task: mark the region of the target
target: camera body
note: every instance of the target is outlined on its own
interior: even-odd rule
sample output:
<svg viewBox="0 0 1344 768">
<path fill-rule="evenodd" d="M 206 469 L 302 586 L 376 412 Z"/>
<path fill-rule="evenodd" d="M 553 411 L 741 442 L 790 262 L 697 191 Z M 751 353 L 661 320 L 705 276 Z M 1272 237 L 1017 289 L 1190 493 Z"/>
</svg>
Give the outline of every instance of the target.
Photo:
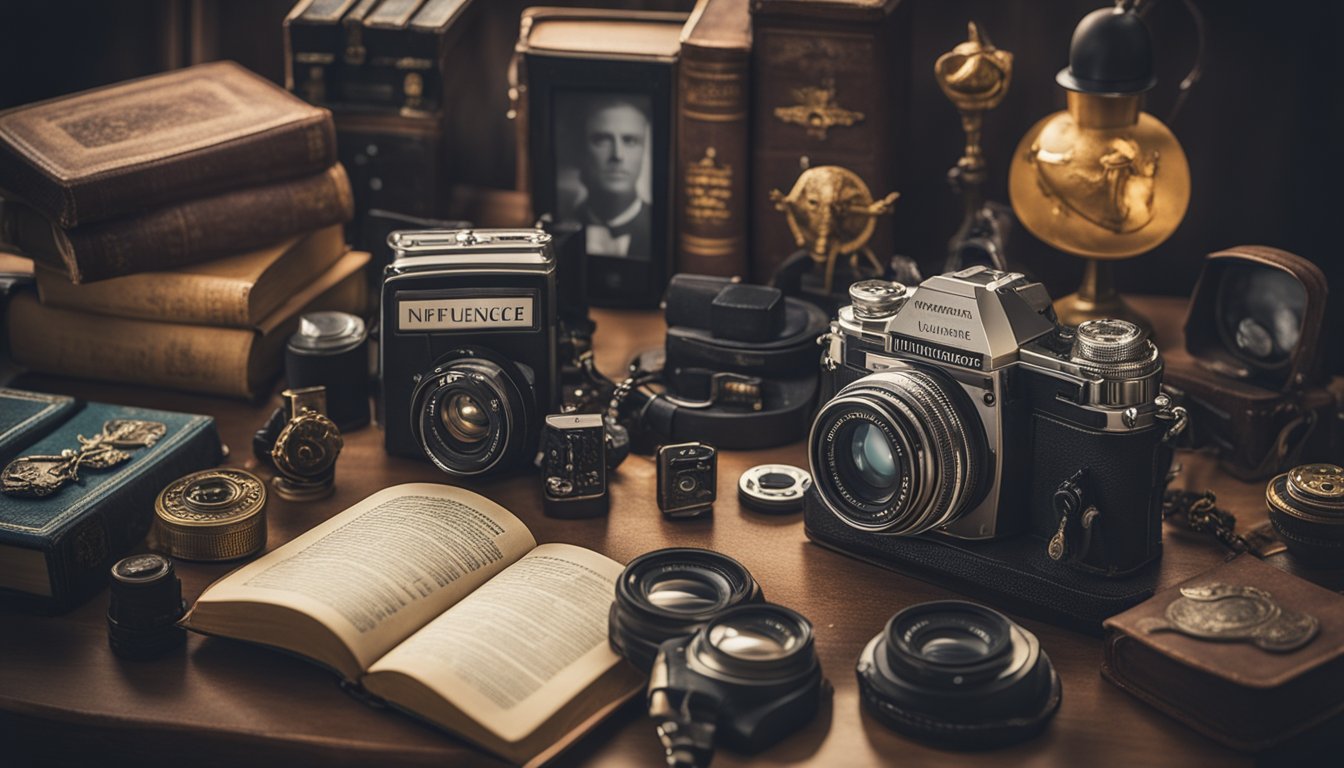
<svg viewBox="0 0 1344 768">
<path fill-rule="evenodd" d="M 385 271 L 381 292 L 380 361 L 385 449 L 392 455 L 426 458 L 450 475 L 468 478 L 518 467 L 534 458 L 544 417 L 559 408 L 557 273 L 550 235 L 538 229 L 396 231 L 388 237 L 394 258 Z"/>
<path fill-rule="evenodd" d="M 656 455 L 657 502 L 664 515 L 670 518 L 684 518 L 697 517 L 710 511 L 716 498 L 717 470 L 717 452 L 714 446 L 696 442 L 660 446 Z"/>
<path fill-rule="evenodd" d="M 851 286 L 852 305 L 841 308 L 822 344 L 822 401 L 808 441 L 815 496 L 820 505 L 863 537 L 932 535 L 970 541 L 1002 540 L 1027 534 L 1036 537 L 1048 560 L 1112 578 L 1132 573 L 1159 557 L 1161 548 L 1161 504 L 1172 453 L 1169 442 L 1184 424 L 1184 412 L 1160 392 L 1162 361 L 1155 347 L 1137 327 L 1124 321 L 1098 320 L 1073 328 L 1058 324 L 1044 286 L 1018 275 L 977 266 L 925 280 L 914 288 L 884 281 L 865 281 Z"/>
</svg>

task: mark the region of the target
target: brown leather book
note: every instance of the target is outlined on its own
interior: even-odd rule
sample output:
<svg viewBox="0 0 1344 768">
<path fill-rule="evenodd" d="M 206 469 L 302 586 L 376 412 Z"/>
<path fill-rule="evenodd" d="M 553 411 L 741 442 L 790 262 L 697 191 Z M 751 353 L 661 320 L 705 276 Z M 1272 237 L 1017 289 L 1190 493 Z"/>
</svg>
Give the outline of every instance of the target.
<svg viewBox="0 0 1344 768">
<path fill-rule="evenodd" d="M 0 178 L 7 189 L 65 229 L 218 192 L 316 173 L 336 162 L 335 134 L 329 112 L 305 103 L 262 77 L 232 62 L 214 62 L 95 89 L 0 112 Z"/>
<path fill-rule="evenodd" d="M 194 199 L 130 217 L 63 230 L 28 205 L 5 203 L 7 237 L 16 247 L 39 263 L 65 272 L 73 283 L 82 283 L 143 272 L 176 268 L 262 247 L 279 239 L 352 219 L 353 201 L 349 181 L 342 166 L 337 164 L 316 175 Z"/>
<path fill-rule="evenodd" d="M 752 0 L 752 169 L 750 218 L 753 280 L 768 281 L 777 266 L 797 249 L 783 213 L 776 211 L 769 195 L 775 188 L 787 194 L 805 166 L 840 165 L 860 175 L 876 198 L 901 189 L 896 149 L 906 137 L 906 98 L 911 71 L 909 5 L 898 0 Z M 890 217 L 880 217 L 870 247 L 883 262 L 894 252 L 894 233 Z"/>
<path fill-rule="evenodd" d="M 122 318 L 44 306 L 29 292 L 14 296 L 8 308 L 7 323 L 12 358 L 23 367 L 49 374 L 139 384 L 161 388 L 252 399 L 265 393 L 265 388 L 280 371 L 285 343 L 298 326 L 299 316 L 304 312 L 328 310 L 362 313 L 366 306 L 367 282 L 362 271 L 370 259 L 368 252 L 351 252 L 289 299 L 253 329 L 213 327 Z"/>
<path fill-rule="evenodd" d="M 678 91 L 676 173 L 677 271 L 725 276 L 748 275 L 749 81 L 751 38 L 749 0 L 699 0 L 682 33 Z"/>
<path fill-rule="evenodd" d="M 291 237 L 261 249 L 167 271 L 148 272 L 80 285 L 71 283 L 64 273 L 44 266 L 34 270 L 41 303 L 50 306 L 121 317 L 181 323 L 244 328 L 255 327 L 291 295 L 334 264 L 347 251 L 342 226 L 335 224 L 305 235 Z"/>
<path fill-rule="evenodd" d="M 1265 749 L 1344 711 L 1344 597 L 1272 567 L 1247 554 L 1164 592 L 1105 622 L 1106 638 L 1102 675 L 1122 689 L 1199 732 L 1236 749 L 1255 751 Z M 1267 592 L 1280 611 L 1309 615 L 1318 622 L 1319 633 L 1302 647 L 1286 651 L 1267 651 L 1250 642 L 1211 641 L 1164 629 L 1169 623 L 1169 606 L 1182 595 L 1182 588 L 1205 587 L 1214 584 L 1253 588 Z M 1223 631 L 1243 629 L 1275 613 L 1257 600 L 1223 599 L 1203 623 Z M 1272 642 L 1299 631 L 1295 625 L 1287 634 L 1267 626 L 1264 637 Z"/>
</svg>

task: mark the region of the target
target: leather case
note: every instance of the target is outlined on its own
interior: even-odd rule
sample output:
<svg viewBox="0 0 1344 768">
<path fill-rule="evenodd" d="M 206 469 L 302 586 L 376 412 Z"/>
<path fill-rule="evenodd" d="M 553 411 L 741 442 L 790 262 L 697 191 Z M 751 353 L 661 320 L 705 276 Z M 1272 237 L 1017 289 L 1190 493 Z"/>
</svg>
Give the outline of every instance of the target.
<svg viewBox="0 0 1344 768">
<path fill-rule="evenodd" d="M 1259 752 L 1344 711 L 1344 698 L 1339 694 L 1344 681 L 1344 597 L 1290 575 L 1244 554 L 1107 621 L 1103 676 L 1120 688 L 1201 733 L 1235 749 Z M 1209 641 L 1170 631 L 1147 631 L 1153 624 L 1162 622 L 1168 606 L 1180 596 L 1179 588 L 1214 583 L 1253 587 L 1266 591 L 1283 610 L 1309 614 L 1319 620 L 1319 634 L 1302 648 L 1287 652 L 1268 652 L 1250 643 Z"/>
<path fill-rule="evenodd" d="M 1321 350 L 1318 344 L 1327 295 L 1326 278 L 1319 268 L 1305 259 L 1274 247 L 1247 245 L 1209 254 L 1192 297 L 1185 326 L 1186 356 L 1169 355 L 1163 381 L 1181 392 L 1191 416 L 1191 438 L 1195 446 L 1213 448 L 1226 471 L 1242 479 L 1261 479 L 1303 462 L 1329 459 L 1330 442 L 1340 403 L 1321 381 Z"/>
</svg>

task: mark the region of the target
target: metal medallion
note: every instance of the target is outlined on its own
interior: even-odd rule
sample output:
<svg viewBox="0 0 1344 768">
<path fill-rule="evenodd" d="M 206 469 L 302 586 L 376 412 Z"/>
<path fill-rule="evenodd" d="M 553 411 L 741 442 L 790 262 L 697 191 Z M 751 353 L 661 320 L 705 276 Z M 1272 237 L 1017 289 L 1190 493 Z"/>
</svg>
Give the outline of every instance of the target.
<svg viewBox="0 0 1344 768">
<path fill-rule="evenodd" d="M 1140 626 L 1145 632 L 1174 631 L 1194 638 L 1222 642 L 1247 642 L 1269 652 L 1288 652 L 1303 647 L 1315 637 L 1319 630 L 1319 620 L 1307 614 L 1286 610 L 1274 600 L 1269 592 L 1251 586 L 1235 586 L 1218 582 L 1181 589 L 1181 596 L 1168 605 L 1164 619 L 1151 619 Z"/>
<path fill-rule="evenodd" d="M 79 449 L 65 449 L 58 455 L 36 455 L 17 458 L 9 463 L 0 474 L 0 485 L 6 495 L 40 498 L 52 495 L 67 483 L 79 481 L 79 469 L 105 470 L 130 460 L 132 454 L 125 450 L 152 446 L 167 432 L 167 426 L 160 422 L 130 419 L 118 419 L 105 422 L 101 432 L 89 438 L 77 434 Z"/>
<path fill-rule="evenodd" d="M 265 508 L 268 494 L 265 485 L 259 478 L 244 470 L 225 467 L 194 472 L 171 483 L 159 494 L 155 504 L 156 521 L 155 536 L 157 547 L 174 557 L 202 561 L 230 560 L 254 554 L 265 546 L 266 534 Z"/>
</svg>

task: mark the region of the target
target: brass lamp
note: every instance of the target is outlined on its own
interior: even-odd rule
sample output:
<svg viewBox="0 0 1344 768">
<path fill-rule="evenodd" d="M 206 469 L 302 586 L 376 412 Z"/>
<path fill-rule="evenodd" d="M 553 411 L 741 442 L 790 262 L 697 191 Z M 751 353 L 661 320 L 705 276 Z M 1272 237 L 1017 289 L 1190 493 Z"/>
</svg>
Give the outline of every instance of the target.
<svg viewBox="0 0 1344 768">
<path fill-rule="evenodd" d="M 1070 324 L 1106 317 L 1127 319 L 1150 329 L 1151 325 L 1128 306 L 1114 290 L 1111 261 L 1145 253 L 1166 240 L 1183 220 L 1190 198 L 1190 176 L 1186 157 L 1177 139 L 1162 122 L 1142 110 L 1143 94 L 1155 84 L 1151 38 L 1145 25 L 1129 5 L 1122 3 L 1087 14 L 1074 30 L 1068 67 L 1057 74 L 1056 82 L 1067 90 L 1067 110 L 1050 115 L 1033 125 L 1020 142 L 1010 165 L 1009 192 L 1013 209 L 1024 226 L 1043 242 L 1088 260 L 1080 290 L 1054 302 L 1060 321 Z"/>
</svg>

